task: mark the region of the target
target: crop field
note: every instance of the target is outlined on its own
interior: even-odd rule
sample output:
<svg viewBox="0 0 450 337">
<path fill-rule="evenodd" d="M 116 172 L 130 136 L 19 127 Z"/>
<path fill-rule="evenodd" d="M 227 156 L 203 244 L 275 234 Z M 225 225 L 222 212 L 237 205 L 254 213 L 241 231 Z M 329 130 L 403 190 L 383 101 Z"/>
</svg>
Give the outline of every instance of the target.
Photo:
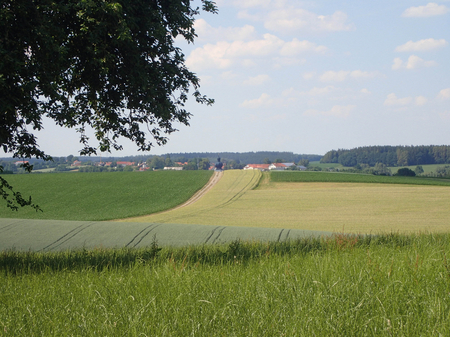
<svg viewBox="0 0 450 337">
<path fill-rule="evenodd" d="M 347 237 L 338 235 L 329 239 L 319 238 L 276 243 L 247 243 L 235 241 L 227 245 L 205 245 L 193 247 L 159 249 L 157 243 L 148 249 L 94 250 L 68 251 L 59 253 L 7 252 L 0 253 L 0 335 L 11 336 L 281 336 L 450 336 L 450 306 L 448 298 L 450 290 L 450 234 L 418 235 L 387 235 L 376 237 Z"/>
<path fill-rule="evenodd" d="M 169 212 L 131 219 L 126 221 L 236 226 L 313 230 L 331 232 L 363 233 L 368 234 L 398 232 L 448 232 L 450 228 L 450 209 L 447 204 L 450 199 L 450 185 L 448 180 L 443 181 L 430 179 L 411 178 L 387 179 L 396 177 L 378 177 L 371 175 L 360 175 L 335 173 L 295 172 L 274 172 L 266 175 L 254 190 L 254 175 L 258 176 L 262 173 L 250 171 L 226 171 L 221 181 L 202 199 L 192 206 Z M 429 185 L 416 185 L 418 180 Z M 415 184 L 410 184 L 411 179 Z"/>
<path fill-rule="evenodd" d="M 99 173 L 64 173 L 26 174 L 8 175 L 5 179 L 26 197 L 31 195 L 33 201 L 41 207 L 44 212 L 37 212 L 33 209 L 22 208 L 17 212 L 12 211 L 2 204 L 0 208 L 0 218 L 45 219 L 61 220 L 96 221 L 132 217 L 162 211 L 176 206 L 184 202 L 205 185 L 212 175 L 209 171 L 159 171 L 155 172 L 121 172 Z"/>
<path fill-rule="evenodd" d="M 0 251 L 10 250 L 15 251 L 32 251 L 41 252 L 104 248 L 142 248 L 151 246 L 155 238 L 161 246 L 181 247 L 185 246 L 207 244 L 222 244 L 231 242 L 238 239 L 242 240 L 268 242 L 279 242 L 301 238 L 328 236 L 333 234 L 329 232 L 311 231 L 288 229 L 222 226 L 211 226 L 184 224 L 140 223 L 77 221 L 39 220 L 0 219 Z"/>
<path fill-rule="evenodd" d="M 314 182 L 353 183 L 362 183 L 393 184 L 424 185 L 446 186 L 450 186 L 450 179 L 442 179 L 418 177 L 381 176 L 377 175 L 367 174 L 341 173 L 317 172 L 299 172 L 292 171 L 288 172 L 270 172 L 270 181 L 275 182 Z"/>
</svg>

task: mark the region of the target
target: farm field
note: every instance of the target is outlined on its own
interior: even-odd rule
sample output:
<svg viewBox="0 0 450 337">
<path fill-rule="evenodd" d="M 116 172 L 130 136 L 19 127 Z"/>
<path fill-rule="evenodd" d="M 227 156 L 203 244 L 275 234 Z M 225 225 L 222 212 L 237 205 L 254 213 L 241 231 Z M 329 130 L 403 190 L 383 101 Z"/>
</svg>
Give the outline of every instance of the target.
<svg viewBox="0 0 450 337">
<path fill-rule="evenodd" d="M 421 181 L 430 185 L 413 185 L 408 178 L 399 177 L 390 181 L 397 184 L 388 183 L 387 179 L 396 177 L 378 177 L 369 175 L 305 172 L 274 172 L 262 179 L 258 187 L 254 189 L 261 173 L 254 171 L 225 171 L 222 179 L 206 196 L 193 205 L 170 212 L 124 220 L 126 221 L 234 226 L 297 229 L 333 232 L 363 233 L 368 234 L 398 232 L 446 232 L 450 230 L 449 218 L 450 182 L 446 180 L 420 179 L 412 180 L 413 184 Z M 290 179 L 296 182 L 281 182 Z"/>
<path fill-rule="evenodd" d="M 45 219 L 62 220 L 95 221 L 123 218 L 153 213 L 172 208 L 186 201 L 206 184 L 212 175 L 209 171 L 158 171 L 154 172 L 120 172 L 98 173 L 56 173 L 7 175 L 6 180 L 26 197 L 32 196 L 32 200 L 42 208 L 43 212 L 37 212 L 33 209 L 21 208 L 18 212 L 14 212 L 4 206 L 0 207 L 0 218 Z"/>
<path fill-rule="evenodd" d="M 421 165 L 423 169 L 425 174 L 430 174 L 428 173 L 436 172 L 436 169 L 439 167 L 443 167 L 450 164 L 431 164 L 429 165 Z M 389 167 L 391 170 L 392 174 L 396 173 L 401 167 Z M 414 171 L 417 165 L 414 165 L 410 166 L 403 166 L 410 169 Z"/>
<path fill-rule="evenodd" d="M 159 249 L 157 245 L 145 249 L 97 250 L 68 251 L 59 253 L 7 252 L 0 253 L 0 336 L 58 336 L 62 335 L 143 336 L 388 336 L 446 336 L 450 334 L 449 276 L 450 234 L 429 235 L 385 235 L 377 237 L 347 237 L 339 235 L 329 238 L 304 239 L 277 243 L 249 243 L 234 241 L 227 245 L 205 245 L 193 247 Z"/>
</svg>

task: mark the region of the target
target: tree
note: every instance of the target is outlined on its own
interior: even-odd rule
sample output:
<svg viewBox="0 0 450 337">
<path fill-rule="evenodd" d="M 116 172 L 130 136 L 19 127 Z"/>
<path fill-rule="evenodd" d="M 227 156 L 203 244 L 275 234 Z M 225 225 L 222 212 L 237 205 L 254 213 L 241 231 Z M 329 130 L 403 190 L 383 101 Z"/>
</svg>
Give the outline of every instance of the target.
<svg viewBox="0 0 450 337">
<path fill-rule="evenodd" d="M 307 159 L 301 159 L 298 163 L 299 167 L 300 166 L 308 167 L 309 165 L 309 160 Z"/>
<path fill-rule="evenodd" d="M 149 168 L 154 169 L 163 169 L 165 165 L 165 160 L 163 157 L 157 156 L 155 156 L 148 160 L 147 159 L 147 164 Z"/>
<path fill-rule="evenodd" d="M 180 49 L 174 45 L 174 39 L 181 36 L 190 44 L 195 39 L 194 19 L 201 9 L 191 7 L 190 0 L 161 0 L 145 1 L 123 0 L 77 0 L 57 1 L 3 0 L 0 8 L 0 144 L 4 151 L 18 158 L 39 158 L 51 161 L 50 156 L 39 148 L 37 139 L 31 130 L 41 130 L 43 115 L 53 119 L 57 125 L 75 129 L 80 133 L 81 155 L 88 155 L 122 148 L 118 141 L 120 137 L 131 139 L 141 151 L 149 151 L 155 145 L 161 145 L 167 143 L 167 135 L 175 131 L 175 123 L 188 125 L 192 114 L 184 108 L 190 89 L 197 103 L 212 104 L 213 100 L 199 93 L 199 78 L 186 68 L 184 55 Z M 1 177 L 0 191 L 8 206 L 25 203 Z M 216 13 L 217 9 L 213 1 L 201 0 L 204 11 Z M 97 146 L 91 144 L 87 135 L 87 129 L 92 129 L 96 139 Z M 32 171 L 32 165 L 25 165 L 25 170 Z"/>
<path fill-rule="evenodd" d="M 411 177 L 416 175 L 416 173 L 412 170 L 408 168 L 401 168 L 397 171 L 396 175 L 399 176 L 411 176 Z"/>
<path fill-rule="evenodd" d="M 424 173 L 423 167 L 421 165 L 417 165 L 414 171 L 416 175 L 420 175 L 420 174 Z"/>
<path fill-rule="evenodd" d="M 210 166 L 211 166 L 210 161 L 208 158 L 202 158 L 199 163 L 199 169 L 202 170 L 209 170 Z"/>
</svg>

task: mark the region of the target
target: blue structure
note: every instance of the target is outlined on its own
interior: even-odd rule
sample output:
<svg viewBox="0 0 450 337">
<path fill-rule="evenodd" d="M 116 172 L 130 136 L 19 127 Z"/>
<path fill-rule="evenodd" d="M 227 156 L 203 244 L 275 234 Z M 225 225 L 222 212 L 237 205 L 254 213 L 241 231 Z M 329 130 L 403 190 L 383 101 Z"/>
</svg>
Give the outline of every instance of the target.
<svg viewBox="0 0 450 337">
<path fill-rule="evenodd" d="M 223 163 L 219 160 L 221 160 L 220 157 L 217 159 L 217 163 L 215 165 L 215 170 L 218 171 L 222 171 L 223 169 Z"/>
</svg>

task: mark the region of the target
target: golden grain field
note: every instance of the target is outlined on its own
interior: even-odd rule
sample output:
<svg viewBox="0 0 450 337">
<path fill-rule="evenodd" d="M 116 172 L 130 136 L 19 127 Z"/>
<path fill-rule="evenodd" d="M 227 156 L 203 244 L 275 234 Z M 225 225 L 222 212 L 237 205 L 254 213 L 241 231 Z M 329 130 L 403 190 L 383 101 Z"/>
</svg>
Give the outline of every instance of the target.
<svg viewBox="0 0 450 337">
<path fill-rule="evenodd" d="M 130 219 L 126 221 L 237 226 L 283 228 L 359 233 L 402 232 L 446 232 L 450 230 L 450 188 L 442 186 L 346 183 L 276 183 L 266 182 L 253 190 L 260 177 L 260 172 L 237 171 L 225 171 L 224 175 L 217 185 L 195 204 L 176 210 L 144 217 Z"/>
</svg>

